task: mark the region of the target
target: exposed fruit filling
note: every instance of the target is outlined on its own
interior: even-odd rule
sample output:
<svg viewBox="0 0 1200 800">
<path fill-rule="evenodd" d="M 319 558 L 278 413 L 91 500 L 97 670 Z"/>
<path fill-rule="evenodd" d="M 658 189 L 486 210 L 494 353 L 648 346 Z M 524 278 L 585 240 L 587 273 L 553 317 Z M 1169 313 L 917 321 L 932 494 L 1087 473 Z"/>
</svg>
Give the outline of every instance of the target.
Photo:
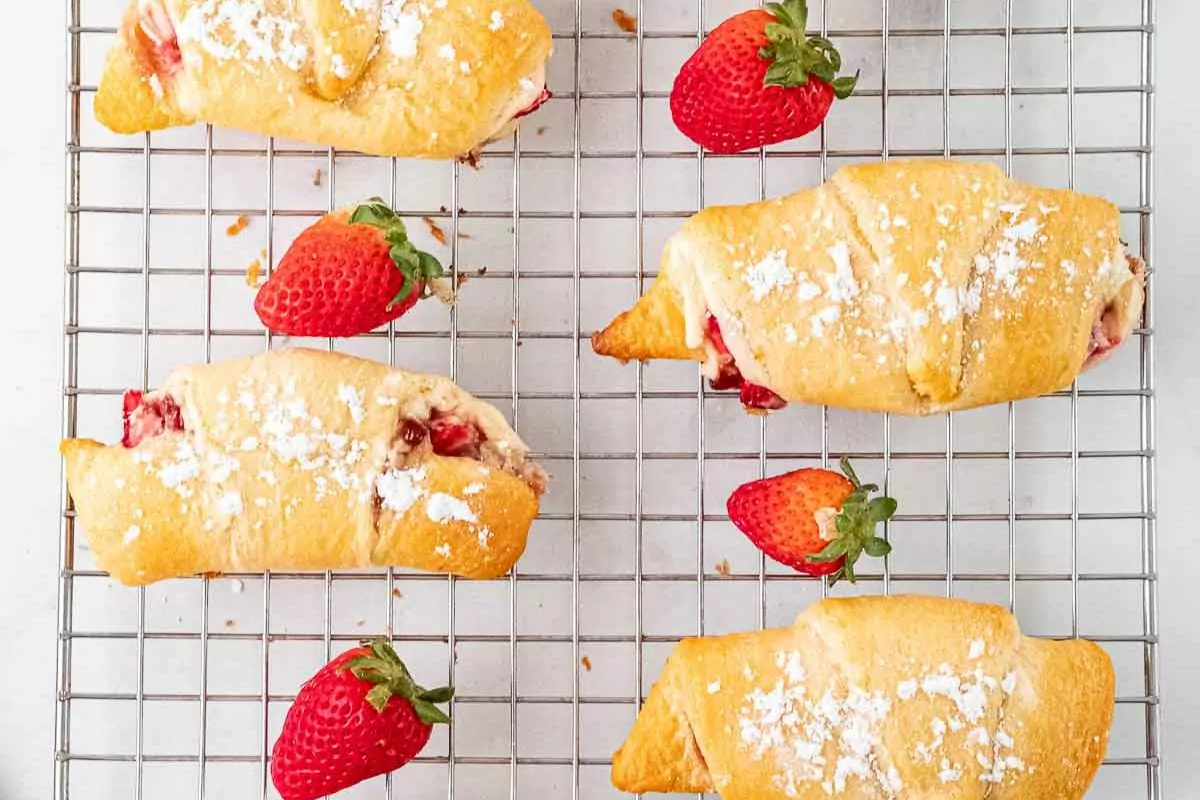
<svg viewBox="0 0 1200 800">
<path fill-rule="evenodd" d="M 552 94 L 545 85 L 538 97 L 528 106 L 513 117 L 513 119 L 518 119 L 534 112 L 552 97 Z"/>
<path fill-rule="evenodd" d="M 718 355 L 718 374 L 710 380 L 710 386 L 715 390 L 739 389 L 739 396 L 742 403 L 747 409 L 764 410 L 777 410 L 786 407 L 786 401 L 771 390 L 745 380 L 736 365 L 734 359 L 725 345 L 717 320 L 710 314 L 707 318 L 707 338 Z"/>
<path fill-rule="evenodd" d="M 167 431 L 184 431 L 184 425 L 180 409 L 176 401 L 168 394 L 146 394 L 139 390 L 127 390 L 123 398 L 123 428 L 122 445 L 127 448 L 136 447 L 142 440 L 157 436 Z"/>
<path fill-rule="evenodd" d="M 523 453 L 513 451 L 507 442 L 489 440 L 481 427 L 454 412 L 435 409 L 427 420 L 408 418 L 401 421 L 389 455 L 388 468 L 399 469 L 416 466 L 430 455 L 473 459 L 490 468 L 506 472 L 524 480 L 537 495 L 545 491 L 548 478 L 539 466 L 525 459 Z"/>
<path fill-rule="evenodd" d="M 138 8 L 139 14 L 138 32 L 150 43 L 147 51 L 150 56 L 152 68 L 155 74 L 168 77 L 178 72 L 182 65 L 182 57 L 177 38 L 172 22 L 161 0 L 140 0 Z"/>
<path fill-rule="evenodd" d="M 1122 342 L 1126 334 L 1128 320 L 1123 318 L 1124 306 L 1114 301 L 1098 309 L 1089 341 L 1086 362 L 1093 363 L 1102 359 Z M 1139 280 L 1144 272 L 1144 263 L 1139 259 L 1129 257 L 1127 261 L 1130 270 Z"/>
<path fill-rule="evenodd" d="M 545 490 L 548 479 L 543 470 L 504 441 L 489 441 L 481 427 L 454 412 L 435 409 L 427 419 L 407 418 L 400 421 L 389 453 L 388 464 L 389 468 L 403 468 L 415 466 L 430 455 L 473 459 L 490 468 L 506 472 L 522 479 L 540 496 Z M 122 446 L 133 449 L 143 441 L 170 432 L 182 432 L 185 428 L 179 403 L 166 392 L 145 393 L 139 390 L 127 390 L 123 400 L 123 427 Z"/>
</svg>

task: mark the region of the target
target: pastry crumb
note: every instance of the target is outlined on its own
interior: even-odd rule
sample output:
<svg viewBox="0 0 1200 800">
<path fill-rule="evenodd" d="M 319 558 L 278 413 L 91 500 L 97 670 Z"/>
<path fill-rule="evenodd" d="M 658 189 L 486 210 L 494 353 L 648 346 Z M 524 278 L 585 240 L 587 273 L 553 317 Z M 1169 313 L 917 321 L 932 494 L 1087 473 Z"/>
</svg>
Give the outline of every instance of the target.
<svg viewBox="0 0 1200 800">
<path fill-rule="evenodd" d="M 461 240 L 469 240 L 473 239 L 473 236 L 461 230 L 457 232 L 457 237 Z"/>
<path fill-rule="evenodd" d="M 584 655 L 581 659 L 581 664 L 585 670 L 589 672 L 592 671 L 592 664 L 588 656 Z"/>
<path fill-rule="evenodd" d="M 240 579 L 233 579 L 231 585 L 233 593 L 240 594 L 244 592 L 245 586 L 244 582 Z"/>
<path fill-rule="evenodd" d="M 482 277 L 486 275 L 488 271 L 488 266 L 481 266 L 476 272 L 477 277 Z"/>
<path fill-rule="evenodd" d="M 391 596 L 398 599 L 403 596 L 401 591 L 398 587 L 394 587 L 391 591 Z"/>
<path fill-rule="evenodd" d="M 234 620 L 227 618 L 223 623 L 225 628 L 233 628 L 236 624 Z"/>
<path fill-rule="evenodd" d="M 238 235 L 247 228 L 250 222 L 249 218 L 244 215 L 239 215 L 236 219 L 234 223 L 229 226 L 226 230 L 227 235 L 231 237 Z"/>
<path fill-rule="evenodd" d="M 474 170 L 480 170 L 481 152 L 477 147 L 467 153 L 460 156 L 456 159 L 458 163 L 466 164 Z"/>
<path fill-rule="evenodd" d="M 356 622 L 356 627 L 363 627 L 365 623 L 365 619 L 358 619 Z"/>
<path fill-rule="evenodd" d="M 321 168 L 317 168 L 313 174 L 312 183 L 314 187 L 321 187 L 322 183 L 323 176 L 323 172 Z"/>
<path fill-rule="evenodd" d="M 715 570 L 717 574 L 726 577 L 730 576 L 732 572 L 730 564 L 727 559 L 723 559 L 715 564 Z"/>
<path fill-rule="evenodd" d="M 638 21 L 636 16 L 628 13 L 622 9 L 615 9 L 612 13 L 612 19 L 621 30 L 627 33 L 636 33 L 638 28 Z"/>
<path fill-rule="evenodd" d="M 245 278 L 245 282 L 248 287 L 254 288 L 258 287 L 261 274 L 262 264 L 260 260 L 256 259 L 251 262 L 246 271 Z"/>
<path fill-rule="evenodd" d="M 422 219 L 431 235 L 438 243 L 444 246 L 447 244 L 447 237 L 444 231 L 432 217 L 424 216 Z"/>
<path fill-rule="evenodd" d="M 549 128 L 550 127 L 546 125 L 541 125 L 543 126 L 538 126 L 535 130 L 535 134 L 539 136 L 544 135 Z"/>
</svg>

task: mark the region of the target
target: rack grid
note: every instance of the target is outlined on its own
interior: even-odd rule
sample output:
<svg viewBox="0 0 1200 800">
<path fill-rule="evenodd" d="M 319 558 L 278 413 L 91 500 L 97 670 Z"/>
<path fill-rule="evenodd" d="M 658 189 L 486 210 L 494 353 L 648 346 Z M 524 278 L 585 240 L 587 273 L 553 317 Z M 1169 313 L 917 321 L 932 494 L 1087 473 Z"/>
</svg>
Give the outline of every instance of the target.
<svg viewBox="0 0 1200 800">
<path fill-rule="evenodd" d="M 1015 610 L 1028 634 L 1094 639 L 1112 654 L 1119 680 L 1111 749 L 1089 797 L 1160 798 L 1155 525 L 1153 277 L 1143 324 L 1113 359 L 1062 393 L 1021 403 L 919 420 L 796 407 L 766 419 L 743 416 L 736 398 L 708 391 L 691 364 L 616 365 L 593 356 L 586 337 L 648 284 L 661 242 L 700 206 L 782 194 L 821 181 L 843 162 L 882 158 L 952 157 L 991 160 L 1016 177 L 1105 194 L 1121 206 L 1125 239 L 1153 266 L 1153 3 L 1149 0 L 811 0 L 812 20 L 863 72 L 861 87 L 817 132 L 799 141 L 730 157 L 700 153 L 672 128 L 665 105 L 672 75 L 708 29 L 753 0 L 539 0 L 556 33 L 549 82 L 555 97 L 512 138 L 488 147 L 479 167 L 369 157 L 204 127 L 127 137 L 107 133 L 90 118 L 95 82 L 124 4 L 121 0 L 68 0 L 68 175 L 63 407 L 65 435 L 116 438 L 122 389 L 153 386 L 178 365 L 303 343 L 366 355 L 409 368 L 444 372 L 505 411 L 554 477 L 524 559 L 506 580 L 475 582 L 398 570 L 230 575 L 123 590 L 94 568 L 63 488 L 55 798 L 274 797 L 266 757 L 298 684 L 329 657 L 363 636 L 390 634 L 420 679 L 455 683 L 454 725 L 438 732 L 416 763 L 344 794 L 355 798 L 609 796 L 608 764 L 673 643 L 683 636 L 785 624 L 807 604 L 828 594 L 925 592 L 998 602 Z M 372 195 L 384 196 L 405 216 L 416 241 L 442 255 L 464 285 L 455 308 L 423 304 L 388 330 L 349 340 L 304 342 L 271 336 L 257 324 L 244 274 L 251 260 L 269 270 L 295 233 L 326 210 Z M 901 510 L 885 531 L 896 551 L 855 586 L 834 587 L 771 565 L 733 532 L 723 511 L 727 492 L 744 480 L 804 465 L 833 463 L 843 454 L 901 500 Z M 621 31 L 608 16 L 619 5 L 639 19 L 636 34 Z M 225 230 L 240 217 L 248 223 L 238 236 Z"/>
</svg>

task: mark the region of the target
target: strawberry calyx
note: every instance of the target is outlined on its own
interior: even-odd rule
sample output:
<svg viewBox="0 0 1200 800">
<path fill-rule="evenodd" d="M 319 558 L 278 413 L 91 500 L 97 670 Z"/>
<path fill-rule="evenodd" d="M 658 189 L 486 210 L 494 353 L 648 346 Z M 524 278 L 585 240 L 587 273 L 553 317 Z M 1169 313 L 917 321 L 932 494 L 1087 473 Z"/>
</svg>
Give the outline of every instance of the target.
<svg viewBox="0 0 1200 800">
<path fill-rule="evenodd" d="M 403 276 L 401 288 L 388 304 L 388 310 L 407 297 L 414 284 L 418 285 L 423 297 L 428 296 L 430 281 L 444 276 L 444 270 L 440 262 L 431 254 L 418 250 L 409 239 L 402 219 L 381 198 L 375 197 L 355 208 L 349 219 L 350 224 L 367 224 L 381 229 L 388 244 L 390 257 Z"/>
<path fill-rule="evenodd" d="M 820 35 L 807 35 L 808 6 L 805 0 L 785 0 L 785 2 L 767 3 L 765 8 L 777 21 L 767 24 L 765 32 L 770 43 L 759 49 L 759 57 L 771 61 L 764 79 L 764 86 L 774 85 L 786 88 L 808 84 L 811 75 L 832 86 L 836 99 L 846 99 L 854 91 L 860 73 L 856 71 L 854 76 L 837 76 L 843 64 L 840 54 L 831 41 Z"/>
<path fill-rule="evenodd" d="M 362 645 L 368 652 L 349 659 L 339 667 L 337 671 L 349 671 L 356 677 L 373 685 L 364 698 L 378 712 L 382 712 L 392 697 L 399 697 L 410 703 L 418 718 L 426 724 L 449 723 L 451 718 L 436 705 L 449 702 L 455 693 L 451 686 L 428 690 L 418 685 L 392 647 L 385 639 L 363 640 Z"/>
<path fill-rule="evenodd" d="M 841 470 L 852 485 L 853 491 L 847 496 L 833 521 L 835 528 L 834 538 L 818 553 L 808 556 L 806 560 L 815 563 L 827 563 L 843 559 L 842 565 L 830 575 L 830 586 L 843 577 L 851 583 L 855 582 L 854 564 L 863 553 L 873 557 L 883 557 L 892 551 L 889 541 L 875 535 L 876 525 L 893 517 L 897 508 L 897 502 L 889 496 L 870 497 L 880 488 L 875 484 L 861 484 L 847 457 L 840 459 Z"/>
</svg>

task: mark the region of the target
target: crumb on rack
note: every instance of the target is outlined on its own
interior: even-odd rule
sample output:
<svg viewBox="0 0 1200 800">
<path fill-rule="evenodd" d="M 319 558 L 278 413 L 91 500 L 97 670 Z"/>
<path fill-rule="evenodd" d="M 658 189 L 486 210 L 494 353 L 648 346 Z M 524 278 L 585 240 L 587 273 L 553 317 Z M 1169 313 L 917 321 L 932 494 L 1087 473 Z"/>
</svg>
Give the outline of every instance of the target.
<svg viewBox="0 0 1200 800">
<path fill-rule="evenodd" d="M 592 664 L 588 656 L 584 655 L 581 659 L 581 664 L 585 670 L 589 672 L 592 671 Z"/>
<path fill-rule="evenodd" d="M 245 586 L 244 582 L 240 579 L 233 579 L 231 586 L 233 593 L 240 594 L 244 592 Z"/>
<path fill-rule="evenodd" d="M 447 244 L 447 237 L 443 229 L 439 226 L 435 220 L 425 215 L 422 219 L 430 233 L 437 242 L 444 246 Z"/>
<path fill-rule="evenodd" d="M 476 273 L 478 277 L 482 277 L 486 275 L 488 271 L 488 266 L 483 266 L 478 269 Z"/>
<path fill-rule="evenodd" d="M 727 559 L 723 559 L 716 563 L 715 570 L 717 574 L 726 577 L 730 576 L 732 572 L 730 563 Z"/>
<path fill-rule="evenodd" d="M 549 128 L 550 127 L 546 125 L 541 125 L 543 126 L 538 126 L 535 130 L 535 134 L 539 136 L 544 135 Z"/>
<path fill-rule="evenodd" d="M 313 174 L 312 183 L 314 187 L 321 187 L 322 184 L 323 172 L 321 168 L 317 168 Z"/>
<path fill-rule="evenodd" d="M 469 240 L 473 239 L 473 236 L 461 230 L 457 232 L 457 237 L 461 240 Z"/>
<path fill-rule="evenodd" d="M 262 263 L 258 258 L 251 262 L 246 271 L 245 278 L 246 285 L 252 288 L 257 288 L 259 284 L 259 280 L 261 275 Z"/>
<path fill-rule="evenodd" d="M 223 623 L 225 628 L 231 628 L 235 627 L 236 623 L 233 619 L 227 618 Z"/>
<path fill-rule="evenodd" d="M 439 206 L 439 211 L 444 214 L 449 212 L 449 208 L 445 205 L 443 204 Z"/>
<path fill-rule="evenodd" d="M 239 215 L 233 223 L 226 230 L 227 235 L 231 237 L 236 236 L 246 229 L 250 222 L 249 218 L 244 215 Z"/>
<path fill-rule="evenodd" d="M 391 596 L 398 599 L 403 596 L 401 590 L 397 587 L 393 587 L 391 591 Z"/>
<path fill-rule="evenodd" d="M 205 572 L 200 574 L 200 577 L 204 579 L 209 580 L 215 579 L 221 577 L 222 573 L 218 572 Z"/>
<path fill-rule="evenodd" d="M 365 620 L 363 619 L 359 619 L 355 622 L 356 627 L 361 627 L 365 624 Z"/>
<path fill-rule="evenodd" d="M 481 152 L 477 147 L 464 154 L 456 159 L 458 163 L 462 163 L 468 165 L 474 170 L 480 170 Z"/>
<path fill-rule="evenodd" d="M 636 16 L 618 8 L 612 12 L 612 19 L 621 30 L 627 33 L 636 33 L 638 28 L 638 21 Z"/>
</svg>

